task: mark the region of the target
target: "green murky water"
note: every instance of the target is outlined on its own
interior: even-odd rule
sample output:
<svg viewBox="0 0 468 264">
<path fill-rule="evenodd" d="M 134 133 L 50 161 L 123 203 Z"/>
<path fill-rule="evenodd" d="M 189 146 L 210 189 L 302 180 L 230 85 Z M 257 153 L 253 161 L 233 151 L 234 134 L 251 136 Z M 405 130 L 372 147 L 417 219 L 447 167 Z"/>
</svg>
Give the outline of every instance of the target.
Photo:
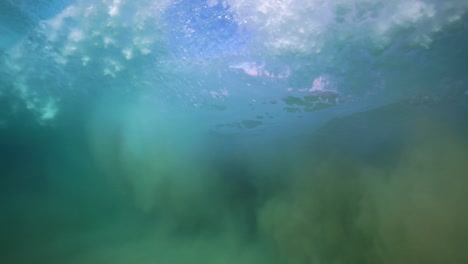
<svg viewBox="0 0 468 264">
<path fill-rule="evenodd" d="M 467 263 L 468 210 L 465 202 L 468 198 L 468 31 L 465 1 L 409 1 L 347 0 L 325 1 L 274 0 L 180 1 L 125 0 L 13 1 L 0 1 L 0 247 L 0 263 L 144 263 L 227 263 L 329 264 L 346 263 Z"/>
</svg>

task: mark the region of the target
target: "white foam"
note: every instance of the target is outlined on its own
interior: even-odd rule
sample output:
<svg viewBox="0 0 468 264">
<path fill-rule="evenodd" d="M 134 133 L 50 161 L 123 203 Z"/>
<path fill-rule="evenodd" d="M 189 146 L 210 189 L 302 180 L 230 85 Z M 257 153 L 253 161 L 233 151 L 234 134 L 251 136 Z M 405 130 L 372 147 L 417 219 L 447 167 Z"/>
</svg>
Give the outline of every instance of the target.
<svg viewBox="0 0 468 264">
<path fill-rule="evenodd" d="M 84 39 L 83 31 L 79 29 L 76 29 L 76 28 L 71 30 L 68 36 L 68 39 L 73 42 L 78 42 Z"/>
<path fill-rule="evenodd" d="M 231 9 L 235 11 L 236 19 L 239 24 L 247 24 L 260 34 L 265 47 L 270 52 L 294 51 L 299 52 L 319 52 L 323 47 L 336 40 L 333 36 L 358 36 L 372 40 L 376 48 L 384 48 L 392 42 L 396 33 L 402 29 L 411 28 L 416 29 L 408 39 L 408 42 L 428 48 L 432 42 L 432 34 L 439 31 L 444 27 L 459 20 L 468 11 L 468 1 L 456 0 L 439 1 L 419 0 L 397 0 L 393 1 L 371 0 L 358 1 L 342 0 L 331 0 L 327 1 L 317 0 L 304 1 L 300 0 L 261 0 L 257 1 L 241 0 L 230 0 Z M 342 19 L 346 23 L 340 23 L 338 19 Z M 340 12 L 336 10 L 345 10 Z"/>
<path fill-rule="evenodd" d="M 55 118 L 58 112 L 58 106 L 56 100 L 50 98 L 47 102 L 40 110 L 41 114 L 40 118 L 42 121 L 46 121 L 51 120 Z"/>
<path fill-rule="evenodd" d="M 14 84 L 15 89 L 20 97 L 24 102 L 27 109 L 38 116 L 38 121 L 42 124 L 47 121 L 51 120 L 55 118 L 59 111 L 58 100 L 51 96 L 47 98 L 41 98 L 39 94 L 26 83 L 28 77 L 24 75 L 19 75 L 16 80 Z"/>
<path fill-rule="evenodd" d="M 124 56 L 127 60 L 130 60 L 133 56 L 133 50 L 130 48 L 125 48 L 121 50 L 123 51 L 122 52 Z"/>
<path fill-rule="evenodd" d="M 108 14 L 111 16 L 115 16 L 119 14 L 120 13 L 120 9 L 121 1 L 119 0 L 113 0 L 112 6 L 111 4 L 108 9 L 109 9 Z"/>
<path fill-rule="evenodd" d="M 82 60 L 82 65 L 85 66 L 88 64 L 91 59 L 89 56 L 83 56 L 81 60 Z"/>
<path fill-rule="evenodd" d="M 207 0 L 207 7 L 214 7 L 214 6 L 218 5 L 218 0 Z"/>
<path fill-rule="evenodd" d="M 432 45 L 434 34 L 444 30 L 447 26 L 460 20 L 468 9 L 468 1 L 458 0 L 437 1 L 433 0 L 396 0 L 392 1 L 374 0 L 232 0 L 206 0 L 206 7 L 220 6 L 229 7 L 234 20 L 252 34 L 252 42 L 248 43 L 250 50 L 261 54 L 257 57 L 271 58 L 276 55 L 291 54 L 330 56 L 337 54 L 327 54 L 327 47 L 340 43 L 351 44 L 356 41 L 377 49 L 384 49 L 397 40 L 428 48 Z M 171 49 L 170 45 L 165 46 L 164 37 L 159 26 L 166 24 L 158 22 L 165 8 L 173 2 L 168 0 L 159 1 L 149 0 L 77 0 L 56 16 L 42 22 L 34 36 L 47 38 L 43 47 L 25 37 L 21 44 L 9 50 L 6 66 L 8 72 L 18 80 L 14 87 L 19 97 L 23 98 L 30 109 L 37 112 L 41 118 L 50 119 L 55 116 L 54 103 L 47 100 L 44 90 L 40 88 L 33 91 L 27 84 L 35 83 L 38 79 L 47 83 L 47 77 L 43 77 L 44 67 L 55 67 L 65 69 L 69 66 L 73 66 L 73 72 L 64 72 L 72 77 L 76 71 L 94 71 L 116 79 L 124 71 L 127 60 L 138 61 L 138 57 L 149 56 L 159 59 L 157 52 L 161 47 Z M 260 65 L 236 64 L 230 67 L 243 70 L 247 75 L 279 78 L 281 72 L 267 70 Z M 196 32 L 187 23 L 184 33 L 188 36 L 202 33 Z M 220 90 L 213 89 L 210 96 L 219 98 L 225 96 Z M 102 65 L 97 69 L 90 69 L 89 64 L 92 60 L 94 66 Z M 335 63 L 341 59 L 331 58 L 329 64 Z M 311 90 L 318 89 L 322 84 L 318 82 Z M 397 39 L 402 34 L 405 39 Z M 408 31 L 407 35 L 399 33 Z M 289 76 L 289 71 L 284 76 Z"/>
</svg>

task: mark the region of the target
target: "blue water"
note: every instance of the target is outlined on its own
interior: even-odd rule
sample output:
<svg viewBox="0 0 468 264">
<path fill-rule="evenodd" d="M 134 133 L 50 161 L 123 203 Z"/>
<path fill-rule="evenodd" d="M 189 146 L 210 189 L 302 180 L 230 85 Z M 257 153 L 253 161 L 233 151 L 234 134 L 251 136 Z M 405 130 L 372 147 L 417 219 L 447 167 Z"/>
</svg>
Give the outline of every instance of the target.
<svg viewBox="0 0 468 264">
<path fill-rule="evenodd" d="M 0 263 L 341 263 L 464 263 L 468 261 L 465 246 L 468 242 L 468 211 L 464 203 L 468 186 L 468 25 L 466 0 L 398 0 L 394 1 L 368 0 L 263 0 L 259 1 L 243 0 L 110 0 L 4 1 L 0 5 Z"/>
</svg>

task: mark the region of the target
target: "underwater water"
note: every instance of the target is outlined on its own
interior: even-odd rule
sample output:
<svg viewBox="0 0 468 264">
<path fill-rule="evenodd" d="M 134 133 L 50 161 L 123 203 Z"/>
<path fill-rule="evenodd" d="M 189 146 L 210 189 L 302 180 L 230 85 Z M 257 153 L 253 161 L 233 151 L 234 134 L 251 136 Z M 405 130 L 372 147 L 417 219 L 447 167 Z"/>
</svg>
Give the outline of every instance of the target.
<svg viewBox="0 0 468 264">
<path fill-rule="evenodd" d="M 463 0 L 192 0 L 0 0 L 0 263 L 55 263 L 172 264 L 183 263 L 244 264 L 439 263 L 468 263 L 468 76 L 468 2 Z"/>
</svg>

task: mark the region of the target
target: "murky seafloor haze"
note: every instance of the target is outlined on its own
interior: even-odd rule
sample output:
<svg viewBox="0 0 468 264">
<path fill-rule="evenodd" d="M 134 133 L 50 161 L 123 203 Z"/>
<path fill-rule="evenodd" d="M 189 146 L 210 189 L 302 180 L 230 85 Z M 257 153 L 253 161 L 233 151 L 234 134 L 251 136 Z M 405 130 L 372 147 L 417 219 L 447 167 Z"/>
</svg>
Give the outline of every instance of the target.
<svg viewBox="0 0 468 264">
<path fill-rule="evenodd" d="M 461 0 L 256 0 L 40 0 L 0 0 L 0 263 L 9 264 L 105 264 L 232 264 L 411 264 L 468 264 L 468 14 L 468 2 Z"/>
</svg>

